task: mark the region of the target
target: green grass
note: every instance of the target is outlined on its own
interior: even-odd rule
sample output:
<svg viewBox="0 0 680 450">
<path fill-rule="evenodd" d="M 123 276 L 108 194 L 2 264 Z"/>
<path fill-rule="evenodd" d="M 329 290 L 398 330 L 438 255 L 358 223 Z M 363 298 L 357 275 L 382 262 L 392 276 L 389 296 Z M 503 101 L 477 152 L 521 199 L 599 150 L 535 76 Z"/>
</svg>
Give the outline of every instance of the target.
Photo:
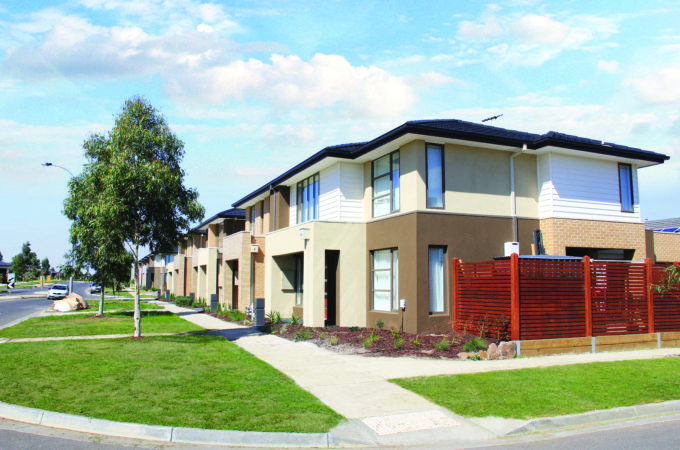
<svg viewBox="0 0 680 450">
<path fill-rule="evenodd" d="M 15 339 L 20 338 L 77 336 L 121 334 L 132 334 L 134 330 L 132 312 L 118 312 L 116 313 L 106 313 L 104 318 L 97 318 L 92 314 L 66 315 L 31 318 L 11 327 L 0 330 L 0 337 Z M 204 329 L 169 312 L 163 311 L 142 311 L 141 329 L 142 333 L 173 332 L 179 333 L 184 332 L 202 331 Z"/>
<path fill-rule="evenodd" d="M 117 310 L 127 310 L 132 311 L 134 308 L 134 300 L 105 300 L 104 305 L 104 311 Z M 150 310 L 163 309 L 162 307 L 153 303 L 149 303 L 144 301 L 140 301 L 140 308 L 143 310 Z M 99 307 L 99 300 L 87 300 L 89 306 L 88 311 L 97 312 Z"/>
<path fill-rule="evenodd" d="M 390 380 L 396 384 L 427 398 L 439 405 L 465 417 L 482 417 L 491 416 L 522 419 L 582 413 L 588 411 L 680 399 L 680 358 L 665 358 L 661 359 L 596 363 L 449 376 L 422 377 Z"/>
<path fill-rule="evenodd" d="M 128 292 L 124 290 L 117 290 L 114 295 L 114 292 L 109 288 L 105 288 L 105 293 L 104 291 L 105 296 L 113 296 L 134 299 L 134 295 L 133 295 Z M 99 294 L 95 294 L 93 295 L 97 295 Z"/>
<path fill-rule="evenodd" d="M 315 433 L 328 431 L 338 424 L 341 417 L 279 372 L 220 336 L 188 336 L 147 337 L 139 342 L 128 338 L 90 341 L 57 341 L 1 344 L 0 359 L 3 380 L 0 384 L 0 401 L 41 409 L 118 421 L 170 426 L 250 431 Z"/>
</svg>

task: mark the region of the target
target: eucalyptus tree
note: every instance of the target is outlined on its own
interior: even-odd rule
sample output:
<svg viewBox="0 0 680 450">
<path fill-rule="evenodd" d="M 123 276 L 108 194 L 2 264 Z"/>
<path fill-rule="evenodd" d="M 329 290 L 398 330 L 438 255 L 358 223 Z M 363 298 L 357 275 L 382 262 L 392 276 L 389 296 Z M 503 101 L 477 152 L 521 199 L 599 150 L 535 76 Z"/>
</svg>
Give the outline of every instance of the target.
<svg viewBox="0 0 680 450">
<path fill-rule="evenodd" d="M 185 154 L 184 144 L 170 129 L 164 117 L 144 98 L 137 96 L 125 101 L 121 111 L 114 119 L 114 127 L 105 134 L 92 134 L 83 144 L 86 163 L 84 172 L 70 181 L 65 213 L 78 228 L 75 246 L 84 245 L 87 249 L 83 254 L 91 254 L 93 265 L 122 258 L 121 246 L 128 251 L 134 266 L 135 294 L 134 321 L 134 337 L 141 338 L 140 288 L 139 271 L 140 249 L 147 248 L 153 253 L 170 253 L 191 224 L 203 218 L 204 209 L 198 201 L 198 191 L 184 186 L 185 173 L 180 165 Z"/>
</svg>

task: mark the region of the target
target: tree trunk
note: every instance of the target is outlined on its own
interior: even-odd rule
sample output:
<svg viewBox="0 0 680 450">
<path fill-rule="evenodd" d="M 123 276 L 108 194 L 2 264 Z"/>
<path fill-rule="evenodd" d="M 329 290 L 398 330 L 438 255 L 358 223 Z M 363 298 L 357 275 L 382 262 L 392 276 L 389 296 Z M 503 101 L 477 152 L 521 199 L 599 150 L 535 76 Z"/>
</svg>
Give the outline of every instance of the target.
<svg viewBox="0 0 680 450">
<path fill-rule="evenodd" d="M 136 247 L 135 260 L 135 290 L 134 313 L 134 338 L 141 338 L 141 322 L 140 299 L 140 279 L 139 252 L 139 246 L 137 243 Z"/>
<path fill-rule="evenodd" d="M 104 284 L 103 282 L 101 285 L 101 295 L 98 314 L 101 316 L 103 316 L 104 312 L 104 293 L 105 289 Z"/>
</svg>

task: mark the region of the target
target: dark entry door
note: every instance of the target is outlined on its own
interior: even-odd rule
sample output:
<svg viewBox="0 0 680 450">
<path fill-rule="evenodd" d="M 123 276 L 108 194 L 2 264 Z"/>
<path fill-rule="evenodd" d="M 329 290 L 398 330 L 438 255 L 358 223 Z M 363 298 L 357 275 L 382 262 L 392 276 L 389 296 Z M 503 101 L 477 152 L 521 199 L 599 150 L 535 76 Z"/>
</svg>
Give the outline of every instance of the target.
<svg viewBox="0 0 680 450">
<path fill-rule="evenodd" d="M 338 321 L 338 303 L 339 255 L 339 250 L 325 250 L 325 308 L 324 312 L 325 326 L 337 325 Z"/>
</svg>

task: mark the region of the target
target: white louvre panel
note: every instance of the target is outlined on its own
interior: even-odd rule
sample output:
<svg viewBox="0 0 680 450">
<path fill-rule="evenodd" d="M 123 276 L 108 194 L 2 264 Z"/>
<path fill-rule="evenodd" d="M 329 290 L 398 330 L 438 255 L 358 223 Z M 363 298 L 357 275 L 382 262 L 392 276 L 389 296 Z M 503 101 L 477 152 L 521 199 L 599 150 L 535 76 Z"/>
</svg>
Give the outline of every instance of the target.
<svg viewBox="0 0 680 450">
<path fill-rule="evenodd" d="M 338 163 L 320 173 L 319 219 L 329 221 L 352 222 L 359 222 L 363 220 L 363 167 L 359 164 Z"/>
<path fill-rule="evenodd" d="M 636 167 L 633 166 L 633 178 L 634 212 L 621 212 L 618 167 L 617 162 L 553 154 L 541 155 L 538 162 L 539 196 L 539 218 L 563 218 L 636 222 L 641 222 Z"/>
</svg>

